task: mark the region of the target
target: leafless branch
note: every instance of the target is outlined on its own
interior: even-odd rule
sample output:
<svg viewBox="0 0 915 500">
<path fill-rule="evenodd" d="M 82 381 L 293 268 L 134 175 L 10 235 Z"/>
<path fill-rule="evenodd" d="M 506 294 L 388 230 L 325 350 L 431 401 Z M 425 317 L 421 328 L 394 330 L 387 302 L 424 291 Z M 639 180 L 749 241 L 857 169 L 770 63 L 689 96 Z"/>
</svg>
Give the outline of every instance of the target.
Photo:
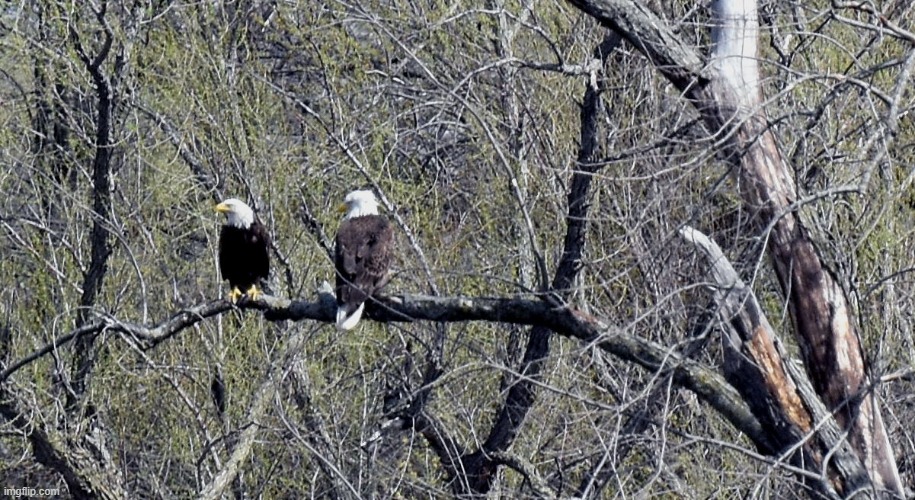
<svg viewBox="0 0 915 500">
<path fill-rule="evenodd" d="M 880 27 L 843 18 L 847 22 L 854 22 L 855 26 L 882 32 L 906 41 L 911 44 L 915 44 L 915 33 L 904 29 L 889 19 L 885 14 L 878 10 L 874 2 L 865 1 L 847 2 L 834 0 L 832 4 L 834 8 L 852 10 L 863 12 L 872 15 L 880 25 Z"/>
<path fill-rule="evenodd" d="M 441 297 L 418 295 L 398 295 L 379 298 L 367 312 L 368 317 L 378 322 L 403 322 L 426 321 L 449 322 L 484 321 L 543 326 L 560 335 L 580 340 L 653 372 L 668 371 L 673 373 L 676 384 L 691 390 L 714 407 L 737 428 L 756 441 L 765 442 L 759 423 L 751 414 L 732 387 L 715 372 L 692 361 L 683 358 L 669 348 L 634 336 L 597 318 L 565 306 L 557 307 L 537 299 L 468 297 Z M 145 349 L 150 349 L 203 320 L 231 310 L 233 306 L 224 299 L 204 303 L 178 312 L 160 323 L 149 326 L 131 323 L 109 317 L 99 319 L 61 336 L 0 373 L 0 383 L 4 381 L 24 366 L 79 336 L 96 336 L 104 331 L 128 335 Z M 298 321 L 311 320 L 329 324 L 335 321 L 336 302 L 331 294 L 323 294 L 314 302 L 263 296 L 256 301 L 244 300 L 239 304 L 239 308 L 261 310 L 268 321 Z"/>
<path fill-rule="evenodd" d="M 232 483 L 240 472 L 242 463 L 250 456 L 257 437 L 261 428 L 260 421 L 265 417 L 269 404 L 273 399 L 286 370 L 295 363 L 297 357 L 301 352 L 305 341 L 309 336 L 308 330 L 302 329 L 294 332 L 287 340 L 285 345 L 274 362 L 269 364 L 264 380 L 254 394 L 245 418 L 247 422 L 234 444 L 230 457 L 201 493 L 200 498 L 210 500 L 222 498 L 223 493 Z M 353 488 L 349 483 L 345 483 L 348 487 Z"/>
</svg>

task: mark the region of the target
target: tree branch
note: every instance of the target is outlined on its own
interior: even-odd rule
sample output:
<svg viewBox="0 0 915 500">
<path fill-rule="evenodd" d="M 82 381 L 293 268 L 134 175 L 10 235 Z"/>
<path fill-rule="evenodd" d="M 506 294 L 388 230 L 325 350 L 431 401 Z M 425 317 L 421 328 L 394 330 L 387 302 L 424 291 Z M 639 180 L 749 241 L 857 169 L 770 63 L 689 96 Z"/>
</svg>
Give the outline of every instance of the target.
<svg viewBox="0 0 915 500">
<path fill-rule="evenodd" d="M 831 477 L 838 470 L 849 489 L 856 490 L 871 486 L 865 469 L 841 431 L 832 414 L 826 409 L 802 371 L 792 369 L 781 347 L 781 343 L 753 293 L 739 277 L 736 271 L 715 242 L 695 229 L 685 226 L 680 231 L 680 236 L 701 252 L 709 263 L 711 276 L 716 286 L 713 290 L 714 297 L 719 306 L 718 314 L 725 329 L 724 342 L 725 376 L 737 389 L 766 428 L 781 430 L 770 433 L 767 445 L 762 451 L 771 455 L 783 455 L 799 466 L 816 473 L 829 469 Z M 827 477 L 821 477 L 815 487 L 822 494 L 837 496 Z"/>
<path fill-rule="evenodd" d="M 401 322 L 430 321 L 451 322 L 484 321 L 545 326 L 556 334 L 580 340 L 653 372 L 672 372 L 676 384 L 691 390 L 717 410 L 737 428 L 755 442 L 764 443 L 765 438 L 759 423 L 734 389 L 714 370 L 682 357 L 667 347 L 632 335 L 597 318 L 566 306 L 554 306 L 536 299 L 473 297 L 440 297 L 406 294 L 379 298 L 368 308 L 367 317 L 378 322 Z M 231 310 L 233 306 L 225 299 L 217 299 L 179 312 L 157 324 L 148 326 L 118 320 L 112 317 L 102 318 L 62 336 L 27 357 L 33 361 L 74 339 L 77 335 L 96 336 L 103 332 L 120 333 L 139 343 L 143 349 L 149 349 L 205 319 Z M 267 321 L 293 320 L 298 321 L 311 320 L 329 324 L 335 321 L 335 300 L 332 294 L 322 293 L 315 302 L 286 299 L 264 295 L 254 301 L 243 299 L 238 305 L 239 309 L 262 310 Z M 15 371 L 29 363 L 20 361 L 1 373 L 0 383 L 4 383 Z"/>
<path fill-rule="evenodd" d="M 90 238 L 91 251 L 90 262 L 82 283 L 82 293 L 76 323 L 77 327 L 85 325 L 89 320 L 108 269 L 108 260 L 112 251 L 111 236 L 109 226 L 112 219 L 111 180 L 112 140 L 112 119 L 114 112 L 114 93 L 110 81 L 100 66 L 108 56 L 113 42 L 113 33 L 105 17 L 107 4 L 103 3 L 100 9 L 94 13 L 103 30 L 104 37 L 102 46 L 94 57 L 90 57 L 83 46 L 75 25 L 71 24 L 69 28 L 71 41 L 95 85 L 97 108 L 95 144 L 92 179 L 93 220 Z M 68 406 L 72 407 L 86 390 L 87 379 L 92 370 L 94 346 L 90 338 L 77 340 L 72 390 L 69 394 Z"/>
<path fill-rule="evenodd" d="M 91 433 L 78 440 L 66 439 L 58 430 L 44 425 L 38 418 L 29 418 L 30 413 L 17 403 L 22 399 L 15 394 L 9 383 L 2 383 L 0 387 L 0 415 L 15 429 L 23 433 L 29 441 L 36 461 L 61 475 L 66 483 L 70 495 L 77 499 L 120 499 L 127 498 L 127 493 L 123 489 L 115 471 L 106 463 L 100 464 L 86 447 L 99 448 L 96 444 L 87 441 L 91 440 Z"/>
<path fill-rule="evenodd" d="M 566 229 L 562 254 L 545 300 L 551 301 L 564 301 L 568 299 L 581 267 L 581 257 L 585 246 L 591 184 L 595 173 L 605 165 L 594 161 L 600 149 L 600 125 L 603 115 L 602 84 L 597 82 L 596 73 L 601 70 L 610 54 L 621 42 L 621 38 L 613 33 L 608 33 L 602 42 L 592 51 L 593 73 L 585 83 L 585 90 L 580 112 L 580 145 L 576 160 L 578 167 L 573 174 L 567 197 Z M 531 330 L 517 378 L 510 387 L 504 403 L 498 412 L 496 420 L 481 449 L 467 456 L 467 476 L 473 479 L 466 482 L 475 492 L 488 492 L 496 475 L 490 469 L 497 464 L 491 457 L 508 449 L 513 442 L 528 412 L 535 402 L 535 387 L 540 380 L 544 361 L 550 353 L 550 329 L 543 325 L 535 325 Z M 540 256 L 535 248 L 534 254 Z"/>
<path fill-rule="evenodd" d="M 269 364 L 266 377 L 254 395 L 246 416 L 247 424 L 241 432 L 227 461 L 200 494 L 200 499 L 211 500 L 222 498 L 225 489 L 231 485 L 238 475 L 241 465 L 251 454 L 255 440 L 261 427 L 260 422 L 265 416 L 269 402 L 274 398 L 279 383 L 287 369 L 294 364 L 297 356 L 301 352 L 309 332 L 302 330 L 297 330 L 288 340 L 277 360 Z"/>
<path fill-rule="evenodd" d="M 646 8 L 626 0 L 569 0 L 573 5 L 614 29 L 650 58 L 655 68 L 680 89 L 701 114 L 709 130 L 718 137 L 722 158 L 731 166 L 744 203 L 752 213 L 768 249 L 792 318 L 801 352 L 817 392 L 837 414 L 839 422 L 850 431 L 849 438 L 878 488 L 902 495 L 902 485 L 876 397 L 871 395 L 855 407 L 847 406 L 848 395 L 857 393 L 869 384 L 864 355 L 845 292 L 821 259 L 805 227 L 790 208 L 797 199 L 793 169 L 786 161 L 768 124 L 759 84 L 758 57 L 759 26 L 756 1 L 716 1 L 711 4 L 712 24 L 712 49 L 707 65 L 702 63 L 696 51 L 680 40 L 664 22 Z M 856 477 L 844 477 L 850 486 L 856 483 Z"/>
<path fill-rule="evenodd" d="M 643 3 L 630 0 L 569 0 L 570 3 L 617 33 L 649 58 L 653 66 L 681 90 L 685 90 L 697 83 L 703 82 L 707 79 L 704 73 L 705 62 L 697 51 L 674 34 L 665 21 L 659 18 Z"/>
</svg>

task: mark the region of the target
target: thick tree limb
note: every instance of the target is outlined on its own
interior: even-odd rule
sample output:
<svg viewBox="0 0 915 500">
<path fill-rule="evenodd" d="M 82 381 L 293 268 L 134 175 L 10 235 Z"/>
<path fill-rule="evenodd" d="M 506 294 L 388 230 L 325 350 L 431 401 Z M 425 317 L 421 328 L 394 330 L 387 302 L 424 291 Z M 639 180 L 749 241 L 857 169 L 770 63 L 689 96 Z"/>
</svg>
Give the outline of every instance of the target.
<svg viewBox="0 0 915 500">
<path fill-rule="evenodd" d="M 111 251 L 110 238 L 108 227 L 111 211 L 111 193 L 110 166 L 112 154 L 111 143 L 111 123 L 113 111 L 113 90 L 106 74 L 101 68 L 101 64 L 108 57 L 113 41 L 113 33 L 104 16 L 104 11 L 100 11 L 96 16 L 103 28 L 104 37 L 103 44 L 96 55 L 92 57 L 87 53 L 74 26 L 70 25 L 70 37 L 78 55 L 92 78 L 96 92 L 98 112 L 96 119 L 95 156 L 93 162 L 93 205 L 94 217 L 90 239 L 92 247 L 90 264 L 85 276 L 82 288 L 83 292 L 80 302 L 82 309 L 78 321 L 78 326 L 85 323 L 88 317 L 87 309 L 93 307 L 107 268 L 107 259 Z"/>
<path fill-rule="evenodd" d="M 113 41 L 113 32 L 105 17 L 106 3 L 102 3 L 100 10 L 95 13 L 104 34 L 102 45 L 94 57 L 88 54 L 74 25 L 70 25 L 70 37 L 78 55 L 92 79 L 95 86 L 97 105 L 95 148 L 92 176 L 93 221 L 90 238 L 91 250 L 90 262 L 82 283 L 82 293 L 76 327 L 85 325 L 95 304 L 107 271 L 109 257 L 112 251 L 110 229 L 112 206 L 111 194 L 112 120 L 114 109 L 114 91 L 108 77 L 100 66 L 108 57 Z M 94 347 L 91 340 L 77 339 L 75 364 L 72 384 L 73 396 L 80 397 L 86 390 L 87 379 L 92 369 Z M 76 402 L 70 401 L 68 405 L 72 406 Z"/>
<path fill-rule="evenodd" d="M 544 479 L 539 476 L 534 465 L 521 457 L 502 452 L 498 452 L 489 457 L 495 464 L 507 466 L 523 475 L 528 482 L 533 493 L 533 498 L 542 499 L 549 499 L 558 498 L 557 493 L 551 489 Z"/>
<path fill-rule="evenodd" d="M 850 431 L 850 440 L 878 489 L 903 497 L 902 484 L 875 395 L 871 392 L 855 404 L 848 404 L 870 385 L 859 337 L 845 291 L 824 263 L 808 233 L 793 208 L 797 197 L 792 168 L 784 158 L 770 129 L 762 106 L 757 63 L 758 22 L 755 2 L 747 0 L 733 1 L 714 2 L 713 52 L 711 66 L 716 76 L 700 104 L 710 128 L 729 131 L 725 158 L 734 166 L 745 204 L 758 215 L 757 219 L 763 230 L 772 229 L 766 235 L 775 270 L 787 300 L 801 352 L 817 393 L 831 410 L 835 411 L 840 425 Z M 842 477 L 846 483 L 844 493 L 856 490 L 856 477 Z"/>
<path fill-rule="evenodd" d="M 400 295 L 379 298 L 367 311 L 367 317 L 379 322 L 441 321 L 448 322 L 484 321 L 545 326 L 556 334 L 580 340 L 653 372 L 669 372 L 673 374 L 675 383 L 692 391 L 718 411 L 738 429 L 758 444 L 767 442 L 762 428 L 735 390 L 715 371 L 678 355 L 668 347 L 631 335 L 596 318 L 566 306 L 554 306 L 538 299 L 470 297 L 438 297 L 419 295 Z M 205 319 L 230 310 L 234 307 L 224 299 L 218 299 L 181 311 L 157 324 L 149 326 L 122 321 L 111 317 L 99 319 L 84 327 L 61 336 L 28 357 L 32 361 L 70 341 L 78 335 L 97 335 L 103 332 L 121 333 L 144 348 L 149 349 Z M 239 308 L 261 310 L 268 321 L 292 320 L 297 321 L 311 320 L 330 324 L 335 321 L 335 300 L 331 294 L 321 294 L 315 302 L 286 299 L 264 295 L 256 301 L 242 300 Z M 16 370 L 29 363 L 19 362 L 3 372 L 0 383 L 14 374 Z"/>
<path fill-rule="evenodd" d="M 703 74 L 704 62 L 698 51 L 675 35 L 665 22 L 656 15 L 643 3 L 630 0 L 569 0 L 570 3 L 617 33 L 649 58 L 656 69 L 683 91 L 696 83 L 706 80 Z"/>
<path fill-rule="evenodd" d="M 492 321 L 544 327 L 557 334 L 581 340 L 654 372 L 672 372 L 676 384 L 692 390 L 759 445 L 765 437 L 759 424 L 742 402 L 738 394 L 714 371 L 679 356 L 664 346 L 632 336 L 597 319 L 565 306 L 554 306 L 538 299 L 509 298 L 439 297 L 412 295 L 382 297 L 368 308 L 366 317 L 382 322 L 441 321 Z M 111 317 L 99 318 L 62 336 L 0 372 L 0 384 L 5 384 L 19 369 L 78 338 L 93 338 L 104 332 L 120 334 L 143 349 L 151 349 L 201 321 L 232 310 L 234 306 L 221 299 L 208 302 L 183 310 L 156 324 L 146 325 L 128 322 Z M 271 321 L 316 321 L 330 324 L 335 321 L 336 300 L 330 293 L 323 293 L 313 302 L 265 296 L 256 301 L 243 300 L 237 307 L 263 311 L 264 317 Z M 441 432 L 436 423 L 420 413 L 413 425 L 433 444 L 438 442 L 446 454 L 456 459 L 462 455 L 460 446 Z M 214 494 L 224 489 L 238 471 L 237 466 L 250 450 L 244 442 L 257 436 L 252 428 L 247 435 L 241 437 L 233 453 L 237 459 L 225 465 L 220 474 L 208 488 L 207 492 Z M 257 422 L 259 405 L 252 405 L 250 421 Z M 267 395 L 273 386 L 267 380 L 258 395 Z M 499 465 L 498 454 L 484 457 Z"/>
<path fill-rule="evenodd" d="M 829 470 L 829 476 L 821 476 L 817 484 L 812 485 L 822 494 L 832 497 L 839 497 L 828 480 L 842 477 L 845 486 L 854 492 L 872 486 L 866 470 L 842 432 L 834 417 L 825 407 L 813 390 L 809 380 L 803 372 L 791 369 L 778 338 L 752 291 L 742 280 L 716 243 L 700 232 L 690 227 L 680 229 L 681 236 L 704 254 L 710 265 L 710 273 L 715 284 L 713 294 L 719 306 L 718 314 L 726 328 L 723 340 L 726 379 L 741 393 L 753 412 L 766 428 L 781 430 L 770 434 L 770 448 L 761 448 L 766 454 L 789 457 L 794 464 L 814 472 Z"/>
<path fill-rule="evenodd" d="M 66 390 L 66 407 L 69 418 L 61 428 L 80 429 L 78 436 L 61 439 L 61 431 L 53 428 L 43 429 L 39 425 L 20 427 L 32 444 L 36 459 L 62 475 L 76 498 L 100 497 L 109 498 L 123 497 L 123 478 L 110 459 L 110 453 L 105 446 L 105 433 L 101 423 L 95 418 L 95 409 L 85 398 L 95 359 L 95 335 L 73 335 L 75 342 L 72 376 L 68 381 L 66 373 L 59 373 L 61 384 Z M 112 191 L 111 166 L 113 154 L 112 133 L 116 95 L 112 83 L 102 66 L 109 57 L 114 41 L 114 33 L 106 17 L 107 2 L 102 0 L 97 9 L 90 6 L 102 32 L 101 43 L 95 55 L 89 54 L 74 23 L 68 23 L 69 40 L 94 84 L 96 109 L 94 154 L 92 170 L 92 227 L 89 238 L 90 260 L 81 284 L 80 308 L 77 313 L 76 326 L 78 331 L 91 321 L 91 311 L 95 306 L 108 270 L 108 262 L 111 252 Z M 21 403 L 7 386 L 2 394 L 4 401 L 3 416 L 15 425 L 24 419 L 29 405 Z M 115 72 L 123 68 L 123 54 L 119 53 L 115 61 Z M 59 438 L 51 439 L 52 434 Z"/>
<path fill-rule="evenodd" d="M 592 53 L 594 73 L 585 83 L 585 90 L 580 112 L 580 145 L 577 157 L 577 169 L 573 173 L 567 198 L 566 232 L 564 238 L 563 251 L 554 276 L 550 284 L 548 300 L 568 300 L 581 267 L 581 260 L 586 238 L 591 183 L 594 175 L 604 165 L 596 161 L 601 144 L 599 130 L 603 115 L 602 84 L 594 83 L 597 72 L 601 71 L 609 55 L 621 42 L 621 37 L 609 32 Z M 487 438 L 480 449 L 464 457 L 467 486 L 476 493 L 487 493 L 496 477 L 495 468 L 499 465 L 492 457 L 507 450 L 514 441 L 536 397 L 535 388 L 541 377 L 544 361 L 549 355 L 551 330 L 543 325 L 536 325 L 531 329 L 519 371 L 520 376 L 510 387 L 504 403 L 497 413 L 497 418 Z"/>
</svg>

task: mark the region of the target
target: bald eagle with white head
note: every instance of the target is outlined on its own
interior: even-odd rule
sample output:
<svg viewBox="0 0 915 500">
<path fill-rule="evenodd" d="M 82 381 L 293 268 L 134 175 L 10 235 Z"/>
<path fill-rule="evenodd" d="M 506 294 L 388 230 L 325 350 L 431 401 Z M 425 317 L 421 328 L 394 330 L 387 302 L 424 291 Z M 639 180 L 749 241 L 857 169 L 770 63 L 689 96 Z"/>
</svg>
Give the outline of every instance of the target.
<svg viewBox="0 0 915 500">
<path fill-rule="evenodd" d="M 336 325 L 339 330 L 349 330 L 355 327 L 362 315 L 366 301 L 384 286 L 389 279 L 388 272 L 392 258 L 393 231 L 388 219 L 378 214 L 378 203 L 373 192 L 369 190 L 355 190 L 346 195 L 341 210 L 345 212 L 345 216 L 339 227 L 335 240 L 334 258 L 336 271 L 336 300 L 337 306 Z"/>
<path fill-rule="evenodd" d="M 226 222 L 222 227 L 219 239 L 218 254 L 220 271 L 224 279 L 228 281 L 230 286 L 229 300 L 234 303 L 242 296 L 246 296 L 253 300 L 257 299 L 259 292 L 257 285 L 269 277 L 269 255 L 268 251 L 270 239 L 266 227 L 256 218 L 253 209 L 239 199 L 231 198 L 216 205 L 215 210 L 226 215 Z"/>
</svg>

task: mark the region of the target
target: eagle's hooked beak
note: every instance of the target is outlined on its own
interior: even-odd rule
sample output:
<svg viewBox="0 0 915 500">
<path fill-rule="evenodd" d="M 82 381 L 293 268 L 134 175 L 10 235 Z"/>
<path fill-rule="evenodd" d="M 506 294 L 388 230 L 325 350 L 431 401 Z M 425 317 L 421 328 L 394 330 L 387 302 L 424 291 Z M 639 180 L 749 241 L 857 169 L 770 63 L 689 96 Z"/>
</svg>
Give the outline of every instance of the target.
<svg viewBox="0 0 915 500">
<path fill-rule="evenodd" d="M 215 211 L 219 212 L 220 213 L 226 213 L 231 211 L 230 207 L 225 203 L 223 202 L 224 203 L 220 203 L 214 207 Z"/>
<path fill-rule="evenodd" d="M 345 203 L 341 203 L 338 207 L 338 212 L 342 213 L 340 214 L 345 214 L 348 210 L 349 206 Z"/>
</svg>

